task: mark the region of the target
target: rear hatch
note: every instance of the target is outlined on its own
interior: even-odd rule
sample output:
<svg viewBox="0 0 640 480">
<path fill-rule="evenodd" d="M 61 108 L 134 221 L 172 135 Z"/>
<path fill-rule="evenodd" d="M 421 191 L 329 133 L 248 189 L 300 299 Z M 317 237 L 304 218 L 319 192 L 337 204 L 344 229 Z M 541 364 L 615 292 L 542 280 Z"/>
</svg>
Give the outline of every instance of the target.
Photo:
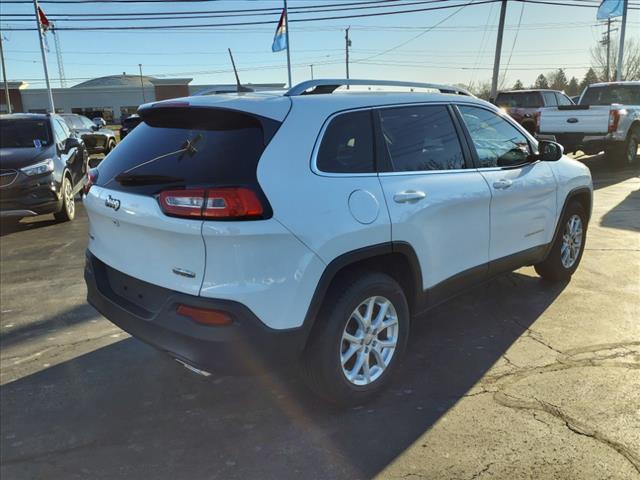
<svg viewBox="0 0 640 480">
<path fill-rule="evenodd" d="M 198 295 L 204 277 L 206 254 L 202 233 L 202 216 L 167 213 L 166 204 L 160 204 L 161 192 L 207 191 L 212 188 L 241 187 L 253 191 L 264 207 L 261 218 L 270 216 L 271 211 L 256 178 L 257 163 L 270 138 L 280 125 L 276 120 L 227 109 L 195 107 L 175 102 L 174 106 L 158 104 L 141 112 L 143 120 L 98 167 L 97 176 L 85 199 L 90 222 L 89 251 L 108 266 L 134 278 L 187 294 Z"/>
<path fill-rule="evenodd" d="M 576 133 L 599 135 L 607 134 L 609 121 L 609 106 L 594 106 L 570 105 L 554 108 L 541 108 L 540 125 L 539 129 L 541 134 Z"/>
</svg>

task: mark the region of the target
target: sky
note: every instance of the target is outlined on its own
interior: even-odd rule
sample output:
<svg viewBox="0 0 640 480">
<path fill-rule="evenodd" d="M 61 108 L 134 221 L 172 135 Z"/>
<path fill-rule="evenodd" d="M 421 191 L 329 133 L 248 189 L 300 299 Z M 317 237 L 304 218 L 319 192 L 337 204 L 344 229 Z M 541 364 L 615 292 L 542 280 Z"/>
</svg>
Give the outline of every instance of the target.
<svg viewBox="0 0 640 480">
<path fill-rule="evenodd" d="M 311 78 L 311 64 L 315 78 L 343 78 L 345 74 L 345 28 L 350 27 L 350 78 L 386 79 L 472 85 L 491 79 L 500 3 L 492 3 L 461 8 L 383 16 L 296 23 L 294 19 L 329 15 L 290 13 L 290 48 L 294 83 Z M 142 64 L 143 74 L 151 76 L 193 78 L 192 84 L 235 83 L 226 48 L 231 48 L 243 83 L 283 83 L 287 81 L 286 52 L 271 53 L 271 46 L 279 14 L 229 19 L 205 19 L 170 21 L 91 22 L 91 26 L 108 25 L 146 25 L 176 23 L 214 23 L 259 20 L 273 21 L 268 25 L 177 30 L 58 32 L 67 86 L 92 78 L 123 73 L 138 74 L 138 64 Z M 591 63 L 590 48 L 595 46 L 606 27 L 596 20 L 596 8 L 543 5 L 508 1 L 501 65 L 502 84 L 508 88 L 518 79 L 529 86 L 539 74 L 563 67 L 568 77 L 582 77 Z M 0 3 L 0 26 L 2 30 L 8 79 L 12 81 L 25 80 L 33 89 L 45 86 L 37 31 L 18 32 L 6 30 L 12 27 L 33 27 L 36 22 L 17 22 L 6 14 L 33 14 L 33 5 Z M 164 3 L 41 4 L 46 14 L 160 12 L 282 7 L 282 0 L 220 0 L 195 3 Z M 629 10 L 626 36 L 640 42 L 640 10 Z M 50 75 L 54 87 L 60 87 L 54 40 L 48 33 Z M 289 0 L 290 7 L 354 2 L 358 0 Z M 437 4 L 465 4 L 468 0 L 451 0 Z M 423 1 L 403 9 L 430 7 Z M 88 26 L 77 22 L 61 23 L 57 26 Z M 403 10 L 395 7 L 364 12 Z M 331 12 L 331 16 L 350 12 Z"/>
</svg>

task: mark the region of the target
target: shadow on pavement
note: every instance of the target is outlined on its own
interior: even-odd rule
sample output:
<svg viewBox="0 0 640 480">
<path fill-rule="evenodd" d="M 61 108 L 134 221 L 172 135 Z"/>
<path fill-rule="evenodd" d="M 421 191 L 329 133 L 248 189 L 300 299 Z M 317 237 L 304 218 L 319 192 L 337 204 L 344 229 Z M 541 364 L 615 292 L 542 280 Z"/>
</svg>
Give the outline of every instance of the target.
<svg viewBox="0 0 640 480">
<path fill-rule="evenodd" d="M 600 225 L 605 227 L 629 230 L 637 232 L 640 232 L 640 189 L 629 193 L 625 199 L 613 208 L 603 215 Z"/>
<path fill-rule="evenodd" d="M 433 310 L 429 315 L 414 322 L 408 353 L 390 389 L 370 404 L 345 410 L 336 409 L 317 399 L 291 373 L 257 377 L 199 377 L 188 372 L 169 358 L 134 339 L 124 340 L 0 387 L 2 425 L 0 471 L 3 478 L 190 478 L 195 479 L 370 478 L 382 470 L 452 408 L 556 299 L 565 285 L 550 285 L 533 276 L 515 272 L 499 278 Z"/>
</svg>

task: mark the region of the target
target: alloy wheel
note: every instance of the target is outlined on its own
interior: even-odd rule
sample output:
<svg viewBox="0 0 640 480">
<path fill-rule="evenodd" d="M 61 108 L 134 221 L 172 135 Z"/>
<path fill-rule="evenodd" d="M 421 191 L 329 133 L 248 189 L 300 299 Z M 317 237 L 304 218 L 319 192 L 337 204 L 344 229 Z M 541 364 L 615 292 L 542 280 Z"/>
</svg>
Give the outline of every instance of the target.
<svg viewBox="0 0 640 480">
<path fill-rule="evenodd" d="M 366 386 L 377 380 L 389 366 L 396 350 L 399 337 L 399 327 L 396 309 L 386 297 L 374 296 L 366 299 L 352 312 L 345 326 L 340 343 L 340 361 L 343 373 L 349 382 L 358 386 Z"/>
<path fill-rule="evenodd" d="M 573 267 L 579 257 L 583 240 L 583 227 L 581 218 L 577 215 L 572 215 L 567 222 L 565 226 L 560 253 L 561 253 L 561 261 L 564 268 L 569 269 Z"/>
</svg>

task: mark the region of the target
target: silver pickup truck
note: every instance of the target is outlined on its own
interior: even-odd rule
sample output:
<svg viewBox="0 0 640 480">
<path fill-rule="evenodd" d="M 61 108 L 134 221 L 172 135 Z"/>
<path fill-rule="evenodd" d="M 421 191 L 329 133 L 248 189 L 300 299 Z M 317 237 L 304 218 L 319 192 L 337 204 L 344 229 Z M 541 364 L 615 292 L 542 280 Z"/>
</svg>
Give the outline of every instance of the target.
<svg viewBox="0 0 640 480">
<path fill-rule="evenodd" d="M 630 164 L 637 160 L 640 137 L 640 81 L 629 81 L 592 84 L 584 90 L 577 105 L 568 105 L 541 109 L 540 114 L 538 139 L 557 141 L 562 145 L 567 153 L 580 150 L 587 154 L 594 154 L 604 150 L 607 158 L 621 163 Z"/>
</svg>

